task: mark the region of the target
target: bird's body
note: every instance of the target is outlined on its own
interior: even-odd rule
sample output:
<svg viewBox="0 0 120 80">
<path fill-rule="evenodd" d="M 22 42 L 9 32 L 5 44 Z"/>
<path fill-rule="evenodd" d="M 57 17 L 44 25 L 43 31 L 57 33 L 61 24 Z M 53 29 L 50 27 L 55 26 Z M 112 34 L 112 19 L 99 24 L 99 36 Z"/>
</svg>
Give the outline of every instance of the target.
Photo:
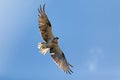
<svg viewBox="0 0 120 80">
<path fill-rule="evenodd" d="M 38 9 L 39 13 L 38 18 L 40 33 L 41 33 L 41 37 L 43 38 L 44 42 L 40 43 L 38 43 L 38 47 L 40 52 L 41 53 L 45 55 L 47 52 L 48 51 L 49 51 L 52 58 L 55 63 L 65 72 L 71 74 L 72 72 L 73 71 L 69 68 L 73 66 L 72 65 L 68 63 L 66 59 L 64 54 L 59 47 L 58 42 L 58 37 L 54 37 L 53 33 L 52 32 L 52 27 L 50 22 L 46 14 L 44 8 L 45 8 L 45 4 L 42 8 L 41 5 L 39 11 Z"/>
</svg>

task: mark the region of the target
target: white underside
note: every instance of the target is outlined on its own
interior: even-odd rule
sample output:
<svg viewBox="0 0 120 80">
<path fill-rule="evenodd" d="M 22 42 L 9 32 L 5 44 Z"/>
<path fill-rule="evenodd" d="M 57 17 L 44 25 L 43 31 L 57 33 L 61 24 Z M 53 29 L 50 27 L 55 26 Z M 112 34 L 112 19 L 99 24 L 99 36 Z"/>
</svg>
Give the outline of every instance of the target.
<svg viewBox="0 0 120 80">
<path fill-rule="evenodd" d="M 46 44 L 42 43 L 38 43 L 38 48 L 40 53 L 44 55 L 46 54 L 49 49 L 50 48 L 46 48 Z"/>
</svg>

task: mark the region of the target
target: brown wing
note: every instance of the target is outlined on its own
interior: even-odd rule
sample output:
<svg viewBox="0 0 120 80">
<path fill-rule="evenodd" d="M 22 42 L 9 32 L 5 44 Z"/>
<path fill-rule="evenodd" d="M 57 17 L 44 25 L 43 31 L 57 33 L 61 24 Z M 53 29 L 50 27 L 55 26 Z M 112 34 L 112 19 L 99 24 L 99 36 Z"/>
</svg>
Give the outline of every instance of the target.
<svg viewBox="0 0 120 80">
<path fill-rule="evenodd" d="M 41 7 L 37 10 L 39 11 L 38 20 L 40 32 L 43 39 L 43 40 L 47 42 L 54 37 L 52 33 L 52 29 L 51 24 L 46 14 L 44 8 L 45 10 L 45 5 L 42 6 L 44 7 L 39 6 Z"/>
<path fill-rule="evenodd" d="M 59 47 L 56 46 L 56 47 L 50 49 L 51 56 L 54 61 L 59 67 L 60 68 L 65 72 L 68 74 L 70 74 L 74 72 L 69 68 L 74 66 L 72 66 L 72 65 L 68 63 L 63 52 L 61 51 Z"/>
</svg>

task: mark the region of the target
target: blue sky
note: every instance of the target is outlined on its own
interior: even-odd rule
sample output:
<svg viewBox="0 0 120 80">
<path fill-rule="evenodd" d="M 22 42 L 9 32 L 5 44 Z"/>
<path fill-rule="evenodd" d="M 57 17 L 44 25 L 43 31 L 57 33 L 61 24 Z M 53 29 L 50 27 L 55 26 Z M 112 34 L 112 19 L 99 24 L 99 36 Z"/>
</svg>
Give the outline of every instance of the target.
<svg viewBox="0 0 120 80">
<path fill-rule="evenodd" d="M 16 0 L 0 0 L 0 80 L 49 80 L 105 80 L 120 80 L 120 14 L 120 0 L 58 0 L 60 1 L 52 0 L 31 0 L 27 1 L 23 0 L 18 1 Z M 46 12 L 51 22 L 53 30 L 54 35 L 59 37 L 59 44 L 69 62 L 75 67 L 72 70 L 75 72 L 71 75 L 67 75 L 56 66 L 53 62 L 51 58 L 49 53 L 44 56 L 38 52 L 37 46 L 38 42 L 42 42 L 42 40 L 39 33 L 37 17 L 39 16 L 37 11 L 40 5 L 46 3 Z"/>
</svg>

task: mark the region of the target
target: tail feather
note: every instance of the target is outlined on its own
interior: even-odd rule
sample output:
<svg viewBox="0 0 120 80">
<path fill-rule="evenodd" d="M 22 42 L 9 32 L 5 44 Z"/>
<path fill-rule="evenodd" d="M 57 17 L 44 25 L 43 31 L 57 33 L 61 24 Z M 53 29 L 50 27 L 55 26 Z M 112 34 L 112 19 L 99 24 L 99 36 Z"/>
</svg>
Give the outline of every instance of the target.
<svg viewBox="0 0 120 80">
<path fill-rule="evenodd" d="M 46 48 L 46 45 L 43 43 L 38 43 L 38 48 L 40 53 L 44 55 L 46 54 L 49 49 L 50 48 Z"/>
</svg>

